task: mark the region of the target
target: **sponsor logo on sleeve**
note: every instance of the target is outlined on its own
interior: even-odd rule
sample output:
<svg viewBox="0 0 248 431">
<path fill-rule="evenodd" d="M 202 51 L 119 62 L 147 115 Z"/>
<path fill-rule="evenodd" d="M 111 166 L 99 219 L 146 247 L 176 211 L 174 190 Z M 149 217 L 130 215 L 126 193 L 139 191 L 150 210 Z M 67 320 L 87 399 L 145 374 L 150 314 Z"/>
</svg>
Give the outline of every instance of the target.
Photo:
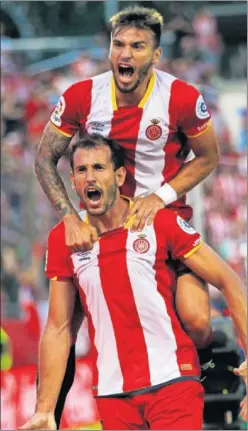
<svg viewBox="0 0 248 431">
<path fill-rule="evenodd" d="M 193 246 L 194 247 L 195 247 L 200 244 L 202 240 L 200 236 L 199 238 L 194 241 Z"/>
<path fill-rule="evenodd" d="M 202 132 L 204 130 L 208 127 L 209 122 L 205 122 L 204 124 L 198 127 L 197 128 L 198 132 Z"/>
<path fill-rule="evenodd" d="M 196 116 L 200 119 L 206 119 L 210 117 L 210 115 L 208 111 L 207 107 L 202 96 L 203 95 L 200 95 L 197 100 L 196 105 Z"/>
<path fill-rule="evenodd" d="M 61 117 L 64 112 L 66 106 L 64 97 L 62 96 L 61 96 L 53 112 L 51 117 L 51 121 L 57 126 L 60 127 L 61 125 Z"/>
<path fill-rule="evenodd" d="M 186 221 L 179 216 L 177 216 L 177 222 L 179 226 L 184 232 L 189 234 L 192 235 L 196 233 L 195 229 L 189 225 Z"/>
</svg>

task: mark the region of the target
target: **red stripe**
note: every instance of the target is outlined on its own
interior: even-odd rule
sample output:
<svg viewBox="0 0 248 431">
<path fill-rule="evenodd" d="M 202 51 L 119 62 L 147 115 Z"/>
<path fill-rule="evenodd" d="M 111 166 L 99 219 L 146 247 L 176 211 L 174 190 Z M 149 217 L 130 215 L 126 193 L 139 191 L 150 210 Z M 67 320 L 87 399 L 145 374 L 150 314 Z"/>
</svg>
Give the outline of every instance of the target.
<svg viewBox="0 0 248 431">
<path fill-rule="evenodd" d="M 158 291 L 160 293 L 164 300 L 167 312 L 170 318 L 173 332 L 175 337 L 177 348 L 176 354 L 177 358 L 177 361 L 181 375 L 200 375 L 200 370 L 197 352 L 193 342 L 184 331 L 176 314 L 173 293 L 173 288 L 176 282 L 175 274 L 171 269 L 166 266 L 162 268 L 159 264 L 156 268 L 156 263 L 166 259 L 166 252 L 167 246 L 165 242 L 167 240 L 161 232 L 165 232 L 159 225 L 159 217 L 155 218 L 154 227 L 157 240 L 157 249 L 154 268 L 156 275 L 155 275 Z M 181 370 L 179 366 L 185 364 L 192 364 L 192 369 L 188 370 Z M 162 252 L 164 255 L 160 256 Z"/>
<path fill-rule="evenodd" d="M 80 286 L 79 281 L 77 277 L 75 277 L 74 280 L 78 287 L 81 302 L 88 321 L 88 328 L 91 345 L 90 356 L 92 361 L 93 383 L 92 382 L 94 396 L 98 396 L 98 390 L 93 388 L 98 388 L 98 383 L 99 377 L 98 370 L 97 366 L 98 352 L 94 343 L 95 337 L 95 329 L 90 312 L 89 312 L 86 300 L 86 296 L 83 290 Z"/>
<path fill-rule="evenodd" d="M 122 229 L 115 232 L 107 234 L 101 238 L 100 244 L 99 263 L 101 283 L 104 296 L 107 304 L 114 330 L 117 346 L 118 355 L 123 377 L 123 391 L 129 391 L 151 385 L 147 350 L 144 335 L 135 302 L 131 285 L 128 273 L 126 258 L 126 245 L 128 230 Z"/>
<path fill-rule="evenodd" d="M 125 183 L 122 188 L 121 193 L 129 197 L 134 197 L 136 188 L 135 171 L 135 163 L 136 147 L 140 125 L 143 113 L 143 109 L 136 107 L 122 107 L 115 111 L 112 119 L 112 123 L 111 130 L 109 136 L 117 140 L 119 144 L 126 149 L 125 166 L 127 170 L 127 175 Z"/>
</svg>

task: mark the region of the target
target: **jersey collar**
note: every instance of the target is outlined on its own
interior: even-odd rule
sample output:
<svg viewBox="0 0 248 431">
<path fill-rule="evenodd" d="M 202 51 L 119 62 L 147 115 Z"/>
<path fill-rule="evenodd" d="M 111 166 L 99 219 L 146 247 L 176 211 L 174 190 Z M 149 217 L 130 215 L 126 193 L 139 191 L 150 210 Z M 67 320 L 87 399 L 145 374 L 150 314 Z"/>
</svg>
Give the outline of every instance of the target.
<svg viewBox="0 0 248 431">
<path fill-rule="evenodd" d="M 152 75 L 149 82 L 147 89 L 143 97 L 138 105 L 139 108 L 143 108 L 149 97 L 154 87 L 155 79 L 156 78 L 155 71 L 153 71 Z M 118 109 L 116 101 L 116 88 L 113 75 L 111 77 L 111 95 L 112 105 L 113 111 L 116 111 Z"/>
</svg>

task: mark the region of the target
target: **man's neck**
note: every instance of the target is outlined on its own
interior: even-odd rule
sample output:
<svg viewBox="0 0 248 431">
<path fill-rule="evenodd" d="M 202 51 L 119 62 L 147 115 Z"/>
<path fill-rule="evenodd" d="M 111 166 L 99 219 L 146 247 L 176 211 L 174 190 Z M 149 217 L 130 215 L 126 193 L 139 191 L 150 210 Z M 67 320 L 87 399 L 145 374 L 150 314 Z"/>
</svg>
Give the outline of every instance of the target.
<svg viewBox="0 0 248 431">
<path fill-rule="evenodd" d="M 119 90 L 115 84 L 116 98 L 116 103 L 118 107 L 133 106 L 138 106 L 144 96 L 146 92 L 151 78 L 153 73 L 153 71 L 151 71 L 150 75 L 146 78 L 144 80 L 138 87 L 135 91 L 128 93 L 124 93 Z"/>
<path fill-rule="evenodd" d="M 95 216 L 88 214 L 88 219 L 90 224 L 95 227 L 99 235 L 103 234 L 103 233 L 123 226 L 126 222 L 129 211 L 129 200 L 128 200 L 118 195 L 113 206 L 113 207 L 108 210 L 103 216 Z"/>
</svg>

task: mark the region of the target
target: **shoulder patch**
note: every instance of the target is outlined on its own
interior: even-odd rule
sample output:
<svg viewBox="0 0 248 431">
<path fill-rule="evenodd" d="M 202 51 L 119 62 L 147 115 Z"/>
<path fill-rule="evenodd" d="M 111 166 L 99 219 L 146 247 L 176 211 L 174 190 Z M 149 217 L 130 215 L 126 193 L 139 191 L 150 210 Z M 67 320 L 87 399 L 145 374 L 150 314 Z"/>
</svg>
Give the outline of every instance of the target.
<svg viewBox="0 0 248 431">
<path fill-rule="evenodd" d="M 177 223 L 182 230 L 187 233 L 191 235 L 195 234 L 196 233 L 195 229 L 188 224 L 184 219 L 179 216 L 177 216 Z"/>
<path fill-rule="evenodd" d="M 51 117 L 51 121 L 57 126 L 60 127 L 61 125 L 61 117 L 64 112 L 66 105 L 65 100 L 63 96 L 61 96 L 53 112 Z"/>
<path fill-rule="evenodd" d="M 208 111 L 207 107 L 203 98 L 202 95 L 200 95 L 197 100 L 196 105 L 196 116 L 200 119 L 206 119 L 210 117 L 210 113 Z"/>
</svg>

